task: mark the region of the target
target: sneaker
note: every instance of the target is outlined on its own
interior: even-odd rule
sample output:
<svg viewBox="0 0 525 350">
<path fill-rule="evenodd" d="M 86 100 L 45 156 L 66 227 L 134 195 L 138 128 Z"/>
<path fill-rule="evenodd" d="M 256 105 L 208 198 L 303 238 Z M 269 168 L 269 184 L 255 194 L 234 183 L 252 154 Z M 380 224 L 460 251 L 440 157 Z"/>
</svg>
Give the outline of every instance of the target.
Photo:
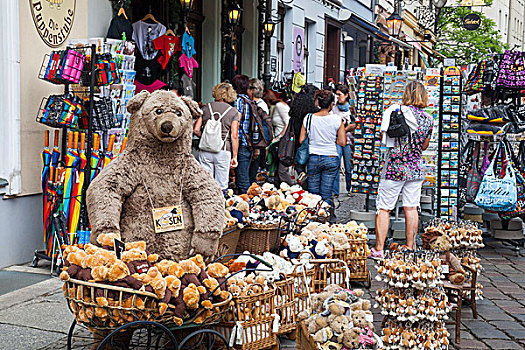
<svg viewBox="0 0 525 350">
<path fill-rule="evenodd" d="M 371 251 L 371 253 L 369 257 L 375 260 L 383 260 L 384 258 L 384 251 L 382 250 L 380 251 L 376 251 L 375 248 L 372 248 Z"/>
</svg>

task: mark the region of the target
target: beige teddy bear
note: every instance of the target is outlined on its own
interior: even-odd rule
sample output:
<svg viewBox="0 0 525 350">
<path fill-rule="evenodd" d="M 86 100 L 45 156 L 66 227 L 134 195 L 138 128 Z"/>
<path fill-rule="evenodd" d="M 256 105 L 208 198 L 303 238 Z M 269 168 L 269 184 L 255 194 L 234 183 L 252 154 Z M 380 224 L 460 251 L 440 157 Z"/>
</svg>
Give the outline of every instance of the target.
<svg viewBox="0 0 525 350">
<path fill-rule="evenodd" d="M 120 233 L 124 241 L 145 241 L 149 249 L 159 254 L 161 258 L 179 261 L 198 253 L 206 257 L 216 254 L 224 220 L 224 197 L 218 185 L 208 172 L 200 166 L 191 153 L 192 119 L 199 117 L 202 113 L 196 102 L 186 97 L 178 97 L 175 93 L 167 91 L 156 91 L 152 93 L 142 91 L 131 99 L 127 106 L 131 116 L 128 142 L 125 151 L 107 167 L 92 182 L 87 192 L 87 208 L 92 229 L 91 242 L 95 243 L 98 236 L 105 233 Z M 177 214 L 174 210 L 165 213 L 154 221 L 152 210 L 171 206 L 181 206 L 184 228 L 172 231 L 169 226 L 167 232 L 155 233 L 157 229 L 170 220 Z"/>
</svg>

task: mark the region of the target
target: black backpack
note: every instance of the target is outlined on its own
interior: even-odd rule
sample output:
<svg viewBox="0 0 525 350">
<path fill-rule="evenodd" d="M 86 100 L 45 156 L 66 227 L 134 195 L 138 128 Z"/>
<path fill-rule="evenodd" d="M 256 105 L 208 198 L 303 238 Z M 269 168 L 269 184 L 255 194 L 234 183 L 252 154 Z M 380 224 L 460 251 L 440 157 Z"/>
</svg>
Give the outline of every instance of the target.
<svg viewBox="0 0 525 350">
<path fill-rule="evenodd" d="M 403 113 L 400 107 L 399 109 L 391 112 L 390 119 L 390 123 L 387 132 L 388 136 L 392 138 L 401 138 L 405 136 L 410 135 L 410 129 L 406 121 Z"/>
<path fill-rule="evenodd" d="M 284 134 L 280 141 L 279 146 L 278 155 L 280 163 L 287 167 L 293 165 L 295 158 L 295 136 L 292 123 L 288 123 L 288 125 Z"/>
</svg>

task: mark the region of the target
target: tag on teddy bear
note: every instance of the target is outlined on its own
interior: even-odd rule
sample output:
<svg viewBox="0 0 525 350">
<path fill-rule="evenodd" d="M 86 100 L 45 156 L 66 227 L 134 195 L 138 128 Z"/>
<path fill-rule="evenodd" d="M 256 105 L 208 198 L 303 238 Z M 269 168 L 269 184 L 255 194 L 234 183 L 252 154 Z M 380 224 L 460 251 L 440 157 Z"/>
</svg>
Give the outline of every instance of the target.
<svg viewBox="0 0 525 350">
<path fill-rule="evenodd" d="M 447 264 L 443 264 L 442 267 L 442 273 L 444 274 L 448 274 L 449 272 L 449 266 Z"/>
<path fill-rule="evenodd" d="M 182 212 L 182 206 L 178 205 L 152 209 L 153 218 L 155 233 L 162 233 L 171 231 L 180 230 L 184 229 L 184 222 Z"/>
<path fill-rule="evenodd" d="M 124 243 L 116 238 L 114 238 L 114 249 L 117 259 L 121 259 L 122 255 L 122 251 L 123 253 L 125 250 L 125 243 Z"/>
<path fill-rule="evenodd" d="M 366 314 L 366 321 L 371 322 L 373 322 L 373 314 Z"/>
</svg>

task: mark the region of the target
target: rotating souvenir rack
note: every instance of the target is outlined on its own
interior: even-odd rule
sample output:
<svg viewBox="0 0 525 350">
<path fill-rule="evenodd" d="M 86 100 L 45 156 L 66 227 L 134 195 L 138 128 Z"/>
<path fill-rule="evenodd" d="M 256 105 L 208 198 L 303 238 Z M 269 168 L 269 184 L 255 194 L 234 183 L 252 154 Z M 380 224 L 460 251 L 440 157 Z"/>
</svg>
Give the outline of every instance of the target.
<svg viewBox="0 0 525 350">
<path fill-rule="evenodd" d="M 441 79 L 441 85 L 439 121 L 438 166 L 437 192 L 438 198 L 438 217 L 446 219 L 453 219 L 457 218 L 458 197 L 459 183 L 458 185 L 459 171 L 460 137 L 461 123 L 462 99 L 461 91 L 462 77 L 460 69 L 456 67 L 448 67 L 443 70 L 443 75 Z"/>
<path fill-rule="evenodd" d="M 64 89 L 64 95 L 52 95 L 43 99 L 36 118 L 37 122 L 56 129 L 53 150 L 50 149 L 48 129 L 45 133 L 45 147 L 42 153 L 43 169 L 42 174 L 44 242 L 45 250 L 36 250 L 32 265 L 37 266 L 39 259 L 51 260 L 53 265 L 55 259 L 61 259 L 59 246 L 72 242 L 72 236 L 82 237 L 84 242 L 89 226 L 85 202 L 85 193 L 99 166 L 99 153 L 100 139 L 94 131 L 112 127 L 114 120 L 111 107 L 106 99 L 95 96 L 96 87 L 114 83 L 120 78 L 110 57 L 98 54 L 94 45 L 69 47 L 64 50 L 53 51 L 50 55 L 45 55 L 39 74 L 39 78 L 55 85 L 61 85 Z M 62 131 L 60 148 L 59 146 L 60 131 Z"/>
</svg>

